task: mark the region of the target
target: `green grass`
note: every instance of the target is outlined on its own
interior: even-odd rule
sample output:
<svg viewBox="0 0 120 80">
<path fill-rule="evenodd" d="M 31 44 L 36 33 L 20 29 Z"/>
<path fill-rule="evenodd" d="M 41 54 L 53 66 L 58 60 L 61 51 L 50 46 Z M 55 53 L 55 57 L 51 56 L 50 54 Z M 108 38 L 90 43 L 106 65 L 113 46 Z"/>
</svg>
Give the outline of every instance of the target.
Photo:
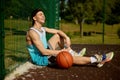
<svg viewBox="0 0 120 80">
<path fill-rule="evenodd" d="M 5 24 L 5 29 L 10 30 L 21 30 L 25 31 L 28 30 L 29 26 L 31 25 L 30 21 L 22 20 L 14 20 L 10 19 L 8 20 L 4 20 Z"/>
<path fill-rule="evenodd" d="M 103 42 L 102 35 L 94 35 L 90 36 L 81 38 L 79 36 L 75 36 L 71 38 L 72 43 L 77 44 L 103 44 Z M 116 35 L 114 36 L 109 36 L 105 35 L 104 37 L 105 39 L 104 40 L 104 44 L 120 44 L 120 41 Z"/>
<path fill-rule="evenodd" d="M 79 30 L 80 32 L 79 25 L 74 24 L 70 23 L 61 23 L 60 29 L 62 30 L 71 38 L 72 44 L 103 44 L 103 36 L 102 34 L 98 34 L 92 33 L 92 35 L 90 36 L 84 36 L 81 38 L 80 39 L 80 34 Z M 104 39 L 104 44 L 120 44 L 120 40 L 118 36 L 117 35 L 117 31 L 119 27 L 120 29 L 120 24 L 118 24 L 113 26 L 107 25 L 105 25 L 105 30 L 104 28 L 105 32 Z M 83 32 L 92 32 L 90 31 L 95 32 L 102 32 L 103 30 L 103 24 L 99 24 L 95 25 L 95 24 L 90 25 L 86 24 L 83 24 Z"/>
<path fill-rule="evenodd" d="M 7 71 L 8 69 L 8 72 L 12 70 L 17 65 L 22 63 L 28 59 L 29 57 L 29 55 L 26 48 L 26 44 L 25 35 L 23 35 L 18 34 L 18 35 L 13 34 L 14 32 L 21 31 L 27 31 L 31 23 L 29 21 L 21 20 L 5 20 L 5 67 Z M 79 25 L 78 25 L 71 23 L 60 23 L 60 29 L 62 30 L 71 38 L 72 44 L 101 44 L 103 43 L 102 40 L 102 35 L 100 34 L 93 34 L 90 36 L 83 36 L 81 39 L 79 35 L 80 31 L 79 33 L 80 29 L 79 31 Z M 120 44 L 120 39 L 118 37 L 116 33 L 118 28 L 120 28 L 120 27 L 119 23 L 118 25 L 114 25 L 113 27 L 108 25 L 105 25 L 105 39 L 104 43 L 106 44 Z M 95 25 L 95 24 L 90 25 L 84 24 L 83 25 L 83 31 L 86 32 L 93 31 L 98 32 L 102 32 L 102 24 Z M 22 32 L 20 33 L 22 34 Z"/>
<path fill-rule="evenodd" d="M 5 22 L 5 68 L 8 72 L 15 68 L 17 64 L 18 65 L 22 63 L 27 60 L 28 60 L 29 55 L 26 48 L 26 42 L 25 35 L 21 35 L 19 34 L 23 34 L 23 30 L 25 33 L 28 29 L 30 25 L 30 22 L 29 21 L 19 20 L 7 20 L 3 21 Z M 18 34 L 13 34 L 16 32 L 20 32 L 18 31 L 22 31 L 22 32 Z"/>
<path fill-rule="evenodd" d="M 15 66 L 16 64 L 20 64 L 27 60 L 28 60 L 29 55 L 26 48 L 25 36 L 21 35 L 11 35 L 13 36 L 9 35 L 5 37 L 5 67 L 8 71 L 12 71 L 11 70 L 16 67 Z"/>
</svg>

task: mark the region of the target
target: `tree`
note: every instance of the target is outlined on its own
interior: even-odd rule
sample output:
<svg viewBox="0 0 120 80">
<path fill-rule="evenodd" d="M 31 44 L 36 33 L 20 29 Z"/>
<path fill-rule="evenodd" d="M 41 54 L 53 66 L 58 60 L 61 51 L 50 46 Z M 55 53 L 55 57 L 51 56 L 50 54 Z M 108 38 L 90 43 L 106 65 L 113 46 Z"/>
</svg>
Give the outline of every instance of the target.
<svg viewBox="0 0 120 80">
<path fill-rule="evenodd" d="M 6 1 L 5 2 L 5 11 L 4 9 L 5 13 L 4 11 L 5 15 L 5 18 L 10 18 L 8 17 L 13 16 L 15 18 L 22 18 L 23 19 L 28 17 L 29 16 L 30 16 L 31 11 L 33 8 L 33 1 L 31 0 L 8 0 Z"/>
<path fill-rule="evenodd" d="M 83 35 L 83 23 L 85 19 L 92 18 L 98 6 L 97 7 L 96 2 L 99 0 L 69 0 L 68 3 L 69 6 L 72 14 L 73 14 L 74 18 L 76 18 L 78 22 L 78 23 L 80 26 L 80 37 L 84 36 Z"/>
<path fill-rule="evenodd" d="M 64 16 L 65 8 L 65 0 L 60 0 L 60 17 L 63 18 L 64 18 L 65 14 Z"/>
<path fill-rule="evenodd" d="M 116 22 L 120 19 L 120 16 L 119 19 L 116 19 L 117 11 L 116 13 L 117 10 L 118 12 L 120 11 L 115 9 L 115 2 L 117 2 L 116 5 L 117 3 L 116 7 L 119 9 L 120 9 L 119 5 L 120 3 L 118 0 L 105 0 L 106 1 L 106 2 L 107 3 L 103 4 L 103 2 L 104 0 L 73 0 L 68 0 L 68 5 L 70 8 L 71 12 L 75 19 L 76 18 L 78 22 L 78 23 L 80 26 L 80 37 L 84 36 L 83 35 L 83 22 L 87 19 L 93 19 L 97 22 L 96 23 L 103 20 L 103 13 L 104 15 L 103 10 L 103 6 L 104 4 L 105 5 L 105 16 L 107 22 L 109 22 L 109 20 L 113 21 L 111 22 L 112 24 Z M 113 11 L 114 10 L 116 14 L 114 15 L 111 15 L 111 14 Z M 110 19 L 113 18 L 115 19 L 114 21 Z"/>
<path fill-rule="evenodd" d="M 109 7 L 111 7 L 111 9 L 110 11 L 109 14 L 107 14 L 107 18 L 106 18 L 106 24 L 112 25 L 113 26 L 114 24 L 117 24 L 120 23 L 120 12 L 119 11 L 120 11 L 120 1 L 117 0 L 114 0 L 114 2 L 109 2 L 109 4 L 111 4 Z M 111 6 L 112 5 L 112 6 Z"/>
</svg>

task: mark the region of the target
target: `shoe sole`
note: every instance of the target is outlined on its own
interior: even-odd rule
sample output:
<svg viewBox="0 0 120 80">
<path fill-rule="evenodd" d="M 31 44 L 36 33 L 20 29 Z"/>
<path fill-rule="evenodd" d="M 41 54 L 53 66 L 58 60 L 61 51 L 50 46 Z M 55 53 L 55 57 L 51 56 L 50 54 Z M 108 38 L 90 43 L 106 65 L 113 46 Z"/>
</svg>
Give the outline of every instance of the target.
<svg viewBox="0 0 120 80">
<path fill-rule="evenodd" d="M 103 61 L 102 62 L 97 64 L 97 67 L 101 68 L 99 67 L 101 67 L 107 62 L 111 61 L 114 55 L 114 52 L 109 52 L 113 54 L 111 55 L 110 59 Z"/>
<path fill-rule="evenodd" d="M 77 54 L 82 57 L 83 56 L 86 54 L 86 48 L 84 48 L 82 49 L 83 53 L 82 55 L 80 51 L 80 55 L 79 54 Z"/>
</svg>

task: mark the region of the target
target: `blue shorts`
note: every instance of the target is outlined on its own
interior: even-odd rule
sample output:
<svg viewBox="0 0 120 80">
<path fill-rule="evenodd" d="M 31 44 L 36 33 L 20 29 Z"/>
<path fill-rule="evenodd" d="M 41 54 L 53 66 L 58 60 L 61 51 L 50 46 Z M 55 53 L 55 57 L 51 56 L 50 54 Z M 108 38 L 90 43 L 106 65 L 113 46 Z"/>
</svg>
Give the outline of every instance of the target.
<svg viewBox="0 0 120 80">
<path fill-rule="evenodd" d="M 48 56 L 44 55 L 41 54 L 39 50 L 38 52 L 38 49 L 33 45 L 28 45 L 27 48 L 31 57 L 33 63 L 34 63 L 40 66 L 47 66 L 49 62 L 48 60 Z"/>
</svg>

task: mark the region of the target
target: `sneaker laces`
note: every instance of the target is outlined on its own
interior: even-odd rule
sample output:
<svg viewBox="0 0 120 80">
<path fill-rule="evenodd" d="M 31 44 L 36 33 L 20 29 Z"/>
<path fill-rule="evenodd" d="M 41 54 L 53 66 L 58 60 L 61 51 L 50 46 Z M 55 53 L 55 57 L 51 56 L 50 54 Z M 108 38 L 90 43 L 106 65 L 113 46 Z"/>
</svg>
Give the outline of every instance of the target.
<svg viewBox="0 0 120 80">
<path fill-rule="evenodd" d="M 92 57 L 95 57 L 97 60 L 97 62 L 100 62 L 106 59 L 106 54 L 104 54 L 100 55 L 96 54 Z"/>
</svg>

